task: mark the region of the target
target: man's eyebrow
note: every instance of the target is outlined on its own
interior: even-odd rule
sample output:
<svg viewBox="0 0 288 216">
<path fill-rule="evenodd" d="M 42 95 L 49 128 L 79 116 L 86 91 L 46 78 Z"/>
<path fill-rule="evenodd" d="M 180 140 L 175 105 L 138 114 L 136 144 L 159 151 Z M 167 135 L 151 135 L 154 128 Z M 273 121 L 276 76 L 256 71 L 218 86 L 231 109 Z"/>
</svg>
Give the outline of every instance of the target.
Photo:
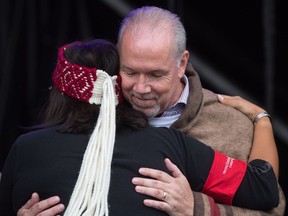
<svg viewBox="0 0 288 216">
<path fill-rule="evenodd" d="M 170 72 L 166 70 L 162 70 L 158 69 L 159 70 L 153 70 L 149 72 L 156 73 L 166 73 Z"/>
<path fill-rule="evenodd" d="M 146 73 L 152 74 L 150 73 L 157 73 L 166 74 L 170 71 L 158 69 L 154 69 L 156 70 L 151 70 Z M 124 65 L 121 65 L 121 70 L 126 71 L 132 72 L 136 72 L 138 71 Z"/>
<path fill-rule="evenodd" d="M 126 66 L 125 65 L 121 65 L 121 69 L 127 71 L 135 71 L 133 69 Z"/>
</svg>

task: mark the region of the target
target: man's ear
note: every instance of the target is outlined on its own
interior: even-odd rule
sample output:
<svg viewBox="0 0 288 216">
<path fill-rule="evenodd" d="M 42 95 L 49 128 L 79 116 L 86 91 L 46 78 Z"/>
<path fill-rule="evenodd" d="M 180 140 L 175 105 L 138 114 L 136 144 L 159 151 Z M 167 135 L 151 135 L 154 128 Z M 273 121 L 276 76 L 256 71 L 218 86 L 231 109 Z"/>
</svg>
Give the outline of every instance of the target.
<svg viewBox="0 0 288 216">
<path fill-rule="evenodd" d="M 185 73 L 186 68 L 189 58 L 189 51 L 187 50 L 185 50 L 182 55 L 179 67 L 179 78 L 182 78 Z"/>
</svg>

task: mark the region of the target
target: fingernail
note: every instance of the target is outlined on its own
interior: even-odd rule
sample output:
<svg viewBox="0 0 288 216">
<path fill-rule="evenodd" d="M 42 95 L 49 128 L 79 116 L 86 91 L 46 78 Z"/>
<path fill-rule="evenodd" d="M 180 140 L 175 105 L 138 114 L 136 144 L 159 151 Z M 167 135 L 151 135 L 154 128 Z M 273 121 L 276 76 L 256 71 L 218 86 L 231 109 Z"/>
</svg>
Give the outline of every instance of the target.
<svg viewBox="0 0 288 216">
<path fill-rule="evenodd" d="M 64 204 L 60 204 L 59 209 L 59 211 L 63 211 L 65 208 Z"/>
<path fill-rule="evenodd" d="M 132 178 L 132 183 L 135 184 L 136 184 L 138 180 L 136 179 L 138 178 Z"/>
<path fill-rule="evenodd" d="M 140 186 L 136 186 L 135 189 L 136 192 L 142 192 L 142 187 Z"/>
<path fill-rule="evenodd" d="M 219 94 L 217 95 L 218 99 L 218 100 L 223 101 L 224 99 L 225 98 L 221 95 Z"/>
<path fill-rule="evenodd" d="M 139 171 L 140 174 L 144 174 L 146 170 L 145 168 L 140 168 Z"/>
</svg>

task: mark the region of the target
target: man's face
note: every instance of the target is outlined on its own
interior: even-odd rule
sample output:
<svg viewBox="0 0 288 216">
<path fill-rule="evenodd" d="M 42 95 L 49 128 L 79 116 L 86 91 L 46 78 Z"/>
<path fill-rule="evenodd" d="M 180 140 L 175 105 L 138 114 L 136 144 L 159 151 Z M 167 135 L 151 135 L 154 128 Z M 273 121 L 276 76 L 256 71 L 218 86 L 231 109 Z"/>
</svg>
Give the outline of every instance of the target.
<svg viewBox="0 0 288 216">
<path fill-rule="evenodd" d="M 125 99 L 132 105 L 134 109 L 138 110 L 144 113 L 149 117 L 154 117 L 175 103 L 179 97 L 183 89 L 183 85 L 180 80 L 184 73 L 187 62 L 187 59 L 181 62 L 180 67 L 172 54 L 172 45 L 167 37 L 152 37 L 144 34 L 136 38 L 126 33 L 119 48 L 120 56 L 120 74 L 122 78 L 122 89 Z"/>
</svg>

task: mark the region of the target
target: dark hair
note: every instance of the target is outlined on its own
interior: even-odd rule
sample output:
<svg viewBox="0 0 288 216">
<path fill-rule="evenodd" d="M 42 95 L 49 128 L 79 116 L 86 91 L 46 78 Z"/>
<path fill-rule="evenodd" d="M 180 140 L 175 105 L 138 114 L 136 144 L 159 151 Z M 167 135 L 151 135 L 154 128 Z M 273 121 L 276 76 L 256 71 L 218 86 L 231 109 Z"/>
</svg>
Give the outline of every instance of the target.
<svg viewBox="0 0 288 216">
<path fill-rule="evenodd" d="M 94 129 L 99 113 L 99 105 L 91 104 L 77 100 L 60 93 L 57 88 L 52 87 L 48 101 L 46 105 L 45 113 L 43 121 L 43 124 L 36 126 L 40 128 L 58 125 L 58 131 L 65 133 L 89 133 Z M 88 41 L 71 43 L 64 52 L 65 58 L 72 63 L 87 67 L 100 69 L 106 71 L 111 76 L 119 74 L 119 55 L 116 46 L 112 43 L 106 40 L 100 39 L 95 39 Z M 117 131 L 121 130 L 124 126 L 133 129 L 141 128 L 146 126 L 148 122 L 147 117 L 142 113 L 133 109 L 126 101 L 116 107 L 116 117 Z"/>
</svg>

